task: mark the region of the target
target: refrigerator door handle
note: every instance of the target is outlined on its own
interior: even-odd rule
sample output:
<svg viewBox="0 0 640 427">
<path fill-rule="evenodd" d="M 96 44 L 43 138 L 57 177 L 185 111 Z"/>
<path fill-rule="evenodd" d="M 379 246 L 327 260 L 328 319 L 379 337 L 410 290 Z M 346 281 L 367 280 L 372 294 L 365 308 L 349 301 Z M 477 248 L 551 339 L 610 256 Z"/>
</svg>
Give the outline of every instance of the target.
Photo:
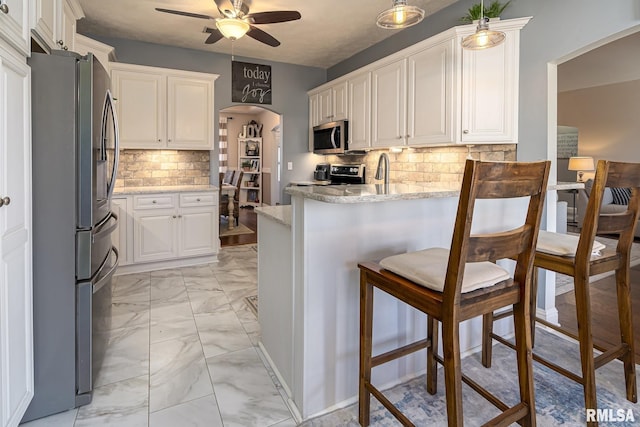
<svg viewBox="0 0 640 427">
<path fill-rule="evenodd" d="M 110 281 L 117 268 L 119 264 L 119 252 L 113 245 L 111 251 L 115 253 L 116 259 L 115 261 L 107 273 L 100 277 L 102 275 L 102 271 L 106 266 L 111 255 L 109 255 L 103 264 L 97 272 L 95 277 L 99 279 L 93 284 L 93 293 L 98 292 L 104 285 Z"/>
<path fill-rule="evenodd" d="M 106 136 L 106 130 L 105 128 L 107 120 L 107 107 L 112 116 L 114 137 L 114 159 L 112 172 L 110 181 L 108 184 L 107 196 L 108 200 L 111 200 L 115 185 L 119 163 L 119 151 L 120 147 L 119 130 L 116 109 L 115 110 L 114 100 L 110 90 L 107 90 L 105 105 L 105 110 L 103 116 L 103 131 L 105 135 L 103 135 L 103 141 Z M 103 142 L 103 150 L 107 150 L 104 142 Z"/>
<path fill-rule="evenodd" d="M 102 222 L 96 226 L 97 232 L 93 233 L 92 238 L 93 242 L 101 238 L 105 235 L 109 235 L 117 228 L 118 224 L 118 217 L 115 213 L 111 212 L 109 216 Z M 110 226 L 106 226 L 107 222 L 113 219 L 114 221 Z"/>
</svg>

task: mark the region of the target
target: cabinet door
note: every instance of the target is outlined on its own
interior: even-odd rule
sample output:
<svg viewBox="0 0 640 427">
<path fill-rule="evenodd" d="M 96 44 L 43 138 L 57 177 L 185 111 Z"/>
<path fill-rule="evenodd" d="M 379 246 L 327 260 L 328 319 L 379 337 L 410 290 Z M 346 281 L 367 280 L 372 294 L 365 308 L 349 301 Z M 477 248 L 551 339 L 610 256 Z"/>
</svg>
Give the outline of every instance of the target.
<svg viewBox="0 0 640 427">
<path fill-rule="evenodd" d="M 4 50 L 0 50 L 0 90 L 4 101 L 0 106 L 0 121 L 3 127 L 0 137 L 0 194 L 4 204 L 0 208 L 0 400 L 0 426 L 17 426 L 26 410 L 33 396 L 33 389 L 32 262 L 32 211 L 31 198 L 32 194 L 31 175 L 30 69 L 24 60 L 13 59 Z"/>
<path fill-rule="evenodd" d="M 462 91 L 461 142 L 516 142 L 517 128 L 517 65 L 518 61 L 516 45 L 517 37 L 512 37 L 510 33 L 506 38 L 504 43 L 490 49 L 473 51 L 469 50 L 463 50 L 462 57 Z"/>
<path fill-rule="evenodd" d="M 129 225 L 128 204 L 127 198 L 114 198 L 112 201 L 112 212 L 118 216 L 118 226 L 111 236 L 113 246 L 115 246 L 119 253 L 119 264 L 124 266 L 130 264 L 128 245 L 128 234 L 127 234 Z"/>
<path fill-rule="evenodd" d="M 408 145 L 421 145 L 439 143 L 450 143 L 454 142 L 453 121 L 454 114 L 453 107 L 453 48 L 454 40 L 449 40 L 410 56 L 408 60 L 408 109 L 407 113 L 408 125 Z"/>
<path fill-rule="evenodd" d="M 313 127 L 318 125 L 320 123 L 319 102 L 319 94 L 309 95 L 309 146 L 308 148 L 311 153 L 313 150 Z"/>
<path fill-rule="evenodd" d="M 3 2 L 9 7 L 7 13 L 0 12 L 0 36 L 21 53 L 26 56 L 30 56 L 30 44 L 31 40 L 30 25 L 30 8 L 34 3 L 30 0 L 7 0 Z M 44 1 L 52 1 L 50 0 L 41 0 Z"/>
<path fill-rule="evenodd" d="M 63 5 L 62 24 L 61 41 L 65 50 L 75 51 L 74 41 L 74 37 L 76 30 L 76 17 L 72 10 L 67 1 L 63 1 Z"/>
<path fill-rule="evenodd" d="M 157 149 L 166 147 L 166 108 L 165 104 L 166 96 L 166 79 L 160 74 L 120 70 L 112 70 L 112 82 L 116 100 L 116 105 L 119 124 L 121 148 L 153 148 Z"/>
<path fill-rule="evenodd" d="M 167 146 L 171 148 L 186 149 L 208 150 L 213 149 L 212 127 L 213 107 L 213 81 L 199 79 L 175 77 L 170 76 L 167 81 L 168 133 Z"/>
<path fill-rule="evenodd" d="M 215 253 L 218 245 L 218 221 L 217 208 L 213 206 L 202 208 L 182 208 L 178 218 L 179 231 L 178 233 L 180 241 L 179 246 L 179 255 L 182 257 L 204 255 Z"/>
<path fill-rule="evenodd" d="M 331 88 L 332 94 L 332 120 L 342 120 L 347 119 L 348 115 L 348 82 L 343 82 Z"/>
<path fill-rule="evenodd" d="M 370 90 L 371 82 L 371 73 L 365 73 L 366 74 L 350 79 L 348 83 L 349 92 L 348 96 L 349 104 L 349 114 L 348 118 L 349 122 L 349 149 L 359 149 L 371 147 L 371 94 Z"/>
<path fill-rule="evenodd" d="M 372 147 L 390 147 L 404 145 L 406 140 L 406 59 L 402 59 L 372 71 Z"/>
<path fill-rule="evenodd" d="M 320 117 L 319 123 L 324 123 L 333 121 L 333 106 L 332 89 L 326 89 L 318 94 L 318 101 Z"/>
<path fill-rule="evenodd" d="M 33 24 L 34 38 L 43 43 L 50 49 L 56 49 L 60 48 L 57 43 L 60 23 L 62 2 L 64 0 L 36 0 L 34 6 L 34 20 Z"/>
<path fill-rule="evenodd" d="M 154 261 L 175 258 L 178 254 L 178 250 L 176 242 L 177 216 L 174 209 L 154 209 L 150 210 L 134 210 L 134 262 L 141 262 Z"/>
</svg>

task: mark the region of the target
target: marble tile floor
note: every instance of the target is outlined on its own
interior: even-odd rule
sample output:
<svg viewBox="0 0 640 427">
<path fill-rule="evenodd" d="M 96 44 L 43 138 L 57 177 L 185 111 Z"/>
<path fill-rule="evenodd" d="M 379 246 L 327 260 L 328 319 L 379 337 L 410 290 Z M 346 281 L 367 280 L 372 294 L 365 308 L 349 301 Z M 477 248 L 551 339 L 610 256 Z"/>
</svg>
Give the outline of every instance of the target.
<svg viewBox="0 0 640 427">
<path fill-rule="evenodd" d="M 258 348 L 259 327 L 256 317 L 244 302 L 245 297 L 257 294 L 257 259 L 256 245 L 224 247 L 219 256 L 219 262 L 207 265 L 118 276 L 114 282 L 111 337 L 103 365 L 95 380 L 94 398 L 91 404 L 22 425 L 26 427 L 75 427 L 100 425 L 123 427 L 174 427 L 179 426 L 236 427 L 288 427 L 296 425 L 283 398 L 284 394 L 273 373 L 269 370 Z"/>
</svg>

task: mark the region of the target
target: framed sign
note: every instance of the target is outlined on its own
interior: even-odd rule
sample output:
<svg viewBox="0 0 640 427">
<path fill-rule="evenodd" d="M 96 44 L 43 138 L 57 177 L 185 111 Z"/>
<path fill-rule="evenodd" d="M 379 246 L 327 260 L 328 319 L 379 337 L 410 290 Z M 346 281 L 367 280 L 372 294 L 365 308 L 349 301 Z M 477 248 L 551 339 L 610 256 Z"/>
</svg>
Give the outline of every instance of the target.
<svg viewBox="0 0 640 427">
<path fill-rule="evenodd" d="M 259 104 L 272 104 L 271 91 L 271 66 L 241 62 L 232 61 L 232 102 Z"/>
</svg>

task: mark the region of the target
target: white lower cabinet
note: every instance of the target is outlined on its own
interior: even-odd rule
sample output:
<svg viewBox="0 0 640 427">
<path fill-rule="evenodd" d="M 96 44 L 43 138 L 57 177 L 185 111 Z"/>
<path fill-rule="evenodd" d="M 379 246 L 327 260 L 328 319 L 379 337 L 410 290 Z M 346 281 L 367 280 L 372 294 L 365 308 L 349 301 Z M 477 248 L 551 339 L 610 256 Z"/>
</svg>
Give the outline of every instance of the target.
<svg viewBox="0 0 640 427">
<path fill-rule="evenodd" d="M 113 236 L 113 243 L 120 250 L 121 266 L 128 267 L 122 272 L 144 271 L 162 267 L 169 267 L 214 261 L 219 247 L 218 228 L 218 193 L 213 191 L 207 192 L 173 193 L 159 193 L 136 195 L 115 199 L 113 204 L 119 208 L 119 229 Z M 126 204 L 121 201 L 126 200 Z"/>
</svg>

